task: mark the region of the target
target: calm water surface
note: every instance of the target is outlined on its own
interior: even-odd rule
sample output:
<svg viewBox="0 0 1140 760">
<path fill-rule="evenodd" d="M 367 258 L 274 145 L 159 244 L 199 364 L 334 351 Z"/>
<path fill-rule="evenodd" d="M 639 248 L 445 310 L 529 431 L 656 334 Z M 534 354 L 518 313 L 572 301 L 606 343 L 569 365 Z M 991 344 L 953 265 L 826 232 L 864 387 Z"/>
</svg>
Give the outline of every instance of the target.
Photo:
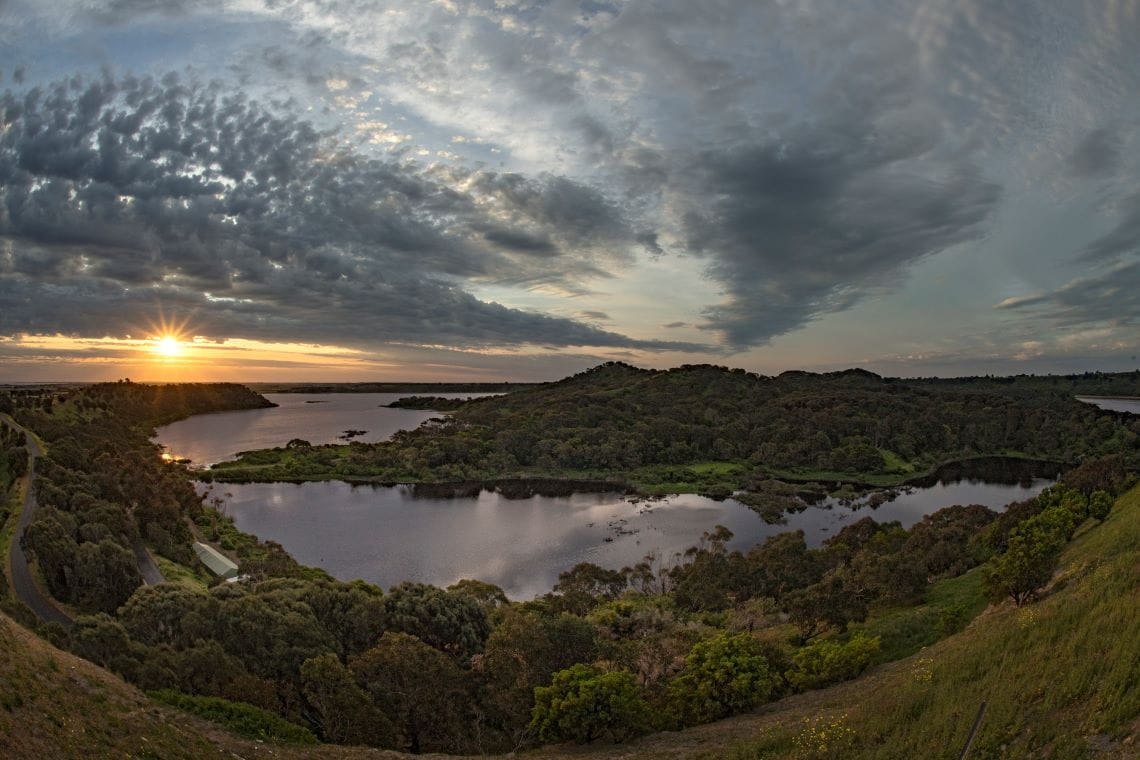
<svg viewBox="0 0 1140 760">
<path fill-rule="evenodd" d="M 352 486 L 343 482 L 216 484 L 211 494 L 223 497 L 239 529 L 279 542 L 302 563 L 322 567 L 343 581 L 360 578 L 386 588 L 407 579 L 445 586 L 463 578 L 476 578 L 500 585 L 513 599 L 527 599 L 550 590 L 559 573 L 584 560 L 615 569 L 635 563 L 651 551 L 666 558 L 693 545 L 703 532 L 723 524 L 735 533 L 732 548 L 747 548 L 778 532 L 803 529 L 811 546 L 867 514 L 879 521 L 897 520 L 907 527 L 939 508 L 956 504 L 982 504 L 995 509 L 1036 494 L 1051 481 L 1043 478 L 1007 477 L 1001 482 L 986 482 L 957 472 L 927 487 L 916 488 L 874 509 L 867 506 L 846 507 L 832 500 L 788 516 L 785 525 L 768 525 L 753 511 L 732 500 L 717 501 L 694 495 L 677 495 L 661 501 L 637 502 L 616 494 L 579 494 L 569 497 L 536 497 L 512 500 L 487 490 L 476 498 L 440 499 L 414 497 L 407 487 Z M 173 453 L 203 465 L 220 461 L 242 450 L 279 446 L 299 436 L 315 444 L 333 442 L 347 428 L 368 430 L 359 440 L 382 441 L 398 429 L 412 428 L 437 413 L 382 408 L 401 394 L 270 394 L 277 408 L 197 416 L 159 429 L 157 439 Z"/>
<path fill-rule="evenodd" d="M 981 503 L 996 509 L 1037 493 L 1051 481 L 1035 479 L 1013 485 L 964 480 L 915 490 L 877 508 L 848 508 L 832 502 L 787 516 L 787 525 L 766 525 L 755 512 L 732 500 L 720 502 L 695 495 L 676 495 L 665 500 L 633 503 L 618 494 L 579 494 L 569 497 L 536 497 L 512 500 L 486 490 L 477 498 L 441 499 L 414 498 L 407 487 L 352 486 L 343 482 L 216 484 L 213 494 L 226 496 L 228 510 L 241 530 L 278 541 L 302 563 L 320 566 L 342 580 L 361 578 L 386 588 L 407 579 L 445 586 L 463 578 L 476 578 L 500 585 L 512 599 L 527 599 L 550 590 L 560 572 L 585 561 L 616 569 L 637 562 L 651 550 L 666 558 L 693 545 L 703 532 L 723 524 L 735 533 L 732 548 L 747 548 L 780 531 L 804 529 L 809 544 L 814 546 L 847 524 L 869 515 L 880 521 L 898 520 L 908 527 L 928 513 L 953 504 Z"/>
<path fill-rule="evenodd" d="M 1120 398 L 1098 398 L 1076 397 L 1081 401 L 1093 404 L 1107 410 L 1130 413 L 1140 415 L 1140 399 Z"/>
<path fill-rule="evenodd" d="M 275 408 L 233 411 L 193 416 L 159 429 L 155 440 L 166 447 L 171 456 L 188 458 L 194 465 L 208 465 L 233 458 L 237 452 L 282 446 L 294 438 L 302 438 L 315 445 L 341 442 L 337 438 L 347 430 L 367 430 L 366 434 L 353 439 L 362 442 L 384 441 L 399 430 L 415 428 L 428 419 L 440 416 L 439 412 L 383 408 L 386 404 L 410 394 L 380 393 L 343 393 L 339 394 L 264 394 L 267 399 L 279 405 Z M 432 394 L 447 397 L 466 398 L 493 394 Z"/>
</svg>

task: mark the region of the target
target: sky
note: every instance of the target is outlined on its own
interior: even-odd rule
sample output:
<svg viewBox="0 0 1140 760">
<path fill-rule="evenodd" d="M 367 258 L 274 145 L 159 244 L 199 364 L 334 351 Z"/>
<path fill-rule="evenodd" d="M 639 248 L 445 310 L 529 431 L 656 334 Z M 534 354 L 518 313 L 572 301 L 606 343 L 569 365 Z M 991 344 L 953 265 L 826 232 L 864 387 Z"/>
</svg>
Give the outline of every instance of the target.
<svg viewBox="0 0 1140 760">
<path fill-rule="evenodd" d="M 799 0 L 471 0 L 0 0 L 0 382 L 91 380 L 550 380 L 613 359 L 653 368 L 711 362 L 765 373 L 854 367 L 900 376 L 1120 371 L 1140 365 L 1140 0 L 869 0 L 862 2 Z"/>
</svg>

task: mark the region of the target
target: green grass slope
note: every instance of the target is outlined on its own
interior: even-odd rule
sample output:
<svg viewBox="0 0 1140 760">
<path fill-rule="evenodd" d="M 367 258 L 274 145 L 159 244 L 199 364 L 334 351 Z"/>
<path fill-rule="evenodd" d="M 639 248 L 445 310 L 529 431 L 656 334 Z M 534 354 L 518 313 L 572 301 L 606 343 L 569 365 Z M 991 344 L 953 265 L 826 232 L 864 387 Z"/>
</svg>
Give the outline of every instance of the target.
<svg viewBox="0 0 1140 760">
<path fill-rule="evenodd" d="M 763 717 L 757 721 L 758 739 L 735 746 L 733 757 L 758 758 L 791 755 L 863 758 L 956 758 L 965 744 L 975 716 L 983 701 L 987 706 L 969 758 L 1031 758 L 1140 757 L 1140 495 L 1140 487 L 1121 497 L 1105 524 L 1087 526 L 1068 548 L 1057 576 L 1044 599 L 1017 610 L 1007 603 L 983 613 L 969 628 L 872 677 L 848 685 L 794 710 L 799 717 L 781 730 L 765 730 Z M 828 750 L 810 746 L 814 724 L 840 735 Z"/>
<path fill-rule="evenodd" d="M 971 760 L 1018 758 L 1140 758 L 1140 486 L 1121 498 L 1104 524 L 1088 523 L 1066 550 L 1058 576 L 1042 599 L 1019 610 L 1006 603 L 989 608 L 966 629 L 905 659 L 877 667 L 860 679 L 826 689 L 794 696 L 767 706 L 762 711 L 679 732 L 651 735 L 629 745 L 546 748 L 536 757 L 765 759 L 772 758 L 958 759 L 982 702 L 987 708 L 967 757 Z"/>
<path fill-rule="evenodd" d="M 1139 486 L 1120 498 L 1104 524 L 1087 523 L 1065 552 L 1060 571 L 1042 599 L 1019 610 L 1006 603 L 989 608 L 961 632 L 898 661 L 880 666 L 858 680 L 769 704 L 763 711 L 679 732 L 660 733 L 623 745 L 549 747 L 524 755 L 537 758 L 834 758 L 958 758 L 982 702 L 987 706 L 968 758 L 1140 758 L 1140 490 Z M 217 725 L 159 705 L 111 674 L 55 648 L 0 615 L 0 757 L 406 757 L 393 753 L 337 747 L 289 747 L 258 744 L 234 737 Z"/>
</svg>

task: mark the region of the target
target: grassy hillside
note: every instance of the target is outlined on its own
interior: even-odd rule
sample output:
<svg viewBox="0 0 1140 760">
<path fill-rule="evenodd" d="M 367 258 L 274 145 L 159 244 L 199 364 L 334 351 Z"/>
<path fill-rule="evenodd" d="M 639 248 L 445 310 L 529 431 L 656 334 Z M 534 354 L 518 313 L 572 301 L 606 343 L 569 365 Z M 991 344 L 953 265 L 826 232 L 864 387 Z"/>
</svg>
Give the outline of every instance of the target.
<svg viewBox="0 0 1140 760">
<path fill-rule="evenodd" d="M 1136 758 L 1140 740 L 1140 490 L 1138 486 L 1121 498 L 1104 525 L 1088 524 L 1066 551 L 1061 570 L 1045 599 L 1018 610 L 1007 604 L 987 610 L 965 630 L 908 658 L 879 667 L 857 681 L 784 699 L 759 712 L 679 732 L 656 734 L 626 745 L 550 747 L 526 756 L 538 758 L 816 758 L 957 758 L 981 702 L 988 706 L 969 758 Z M 7 757 L 408 757 L 395 753 L 339 747 L 281 747 L 241 741 L 215 725 L 158 705 L 104 670 L 56 649 L 0 616 L 0 755 Z"/>
<path fill-rule="evenodd" d="M 771 758 L 875 758 L 958 758 L 982 701 L 988 706 L 968 757 L 972 760 L 987 758 L 1140 758 L 1140 490 L 1138 486 L 1121 498 L 1104 525 L 1087 525 L 1066 551 L 1061 570 L 1046 597 L 1019 610 L 1007 603 L 988 610 L 963 631 L 907 659 L 881 666 L 857 681 L 792 697 L 766 707 L 763 711 L 673 734 L 656 734 L 630 746 L 591 750 L 588 757 L 696 757 L 756 760 Z M 587 755 L 567 748 L 537 753 L 543 758 Z"/>
<path fill-rule="evenodd" d="M 87 662 L 50 646 L 7 618 L 0 615 L 0 714 L 0 756 L 14 758 L 83 758 L 92 757 L 221 758 L 233 756 L 209 738 L 209 725 L 186 719 L 181 714 L 155 707 L 146 697 L 111 674 Z"/>
</svg>

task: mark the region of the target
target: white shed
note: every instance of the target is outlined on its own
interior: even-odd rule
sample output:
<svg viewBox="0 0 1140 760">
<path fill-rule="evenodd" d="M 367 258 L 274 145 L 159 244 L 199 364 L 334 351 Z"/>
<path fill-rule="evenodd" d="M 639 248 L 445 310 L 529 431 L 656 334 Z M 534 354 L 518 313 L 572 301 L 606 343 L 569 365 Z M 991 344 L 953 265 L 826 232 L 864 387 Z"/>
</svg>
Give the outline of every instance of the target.
<svg viewBox="0 0 1140 760">
<path fill-rule="evenodd" d="M 227 579 L 236 576 L 238 572 L 238 566 L 231 560 L 209 545 L 199 542 L 194 542 L 194 550 L 202 563 L 215 575 Z"/>
</svg>

